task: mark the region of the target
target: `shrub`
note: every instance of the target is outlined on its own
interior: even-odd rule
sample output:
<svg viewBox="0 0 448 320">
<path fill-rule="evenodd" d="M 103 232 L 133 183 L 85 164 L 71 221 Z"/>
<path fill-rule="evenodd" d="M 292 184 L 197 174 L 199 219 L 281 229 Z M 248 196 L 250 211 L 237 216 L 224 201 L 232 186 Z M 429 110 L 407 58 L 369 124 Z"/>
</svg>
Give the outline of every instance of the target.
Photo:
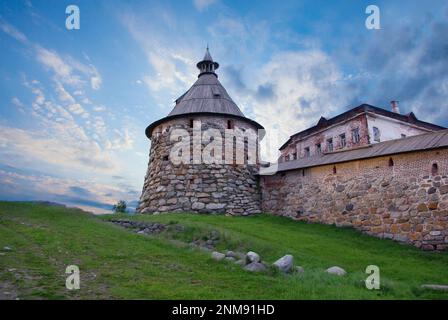
<svg viewBox="0 0 448 320">
<path fill-rule="evenodd" d="M 123 200 L 119 200 L 113 207 L 113 211 L 116 213 L 124 213 L 126 212 L 126 208 L 127 206 L 125 201 Z"/>
</svg>

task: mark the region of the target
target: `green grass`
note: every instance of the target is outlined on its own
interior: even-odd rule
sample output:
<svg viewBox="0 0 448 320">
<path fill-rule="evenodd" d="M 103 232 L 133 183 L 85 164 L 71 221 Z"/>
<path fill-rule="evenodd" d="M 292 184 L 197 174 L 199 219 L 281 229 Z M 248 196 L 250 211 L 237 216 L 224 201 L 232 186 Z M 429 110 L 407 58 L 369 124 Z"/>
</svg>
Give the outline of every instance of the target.
<svg viewBox="0 0 448 320">
<path fill-rule="evenodd" d="M 112 215 L 97 217 L 78 210 L 27 203 L 0 202 L 0 253 L 5 245 L 14 249 L 0 256 L 0 291 L 8 288 L 23 299 L 214 299 L 447 299 L 448 293 L 420 289 L 422 283 L 448 284 L 448 254 L 423 252 L 411 247 L 363 235 L 353 230 L 314 224 L 307 224 L 269 215 L 259 215 L 251 217 L 231 217 L 211 215 L 179 214 L 125 216 L 130 219 L 171 223 L 169 230 L 156 236 L 139 235 L 112 224 L 106 220 L 120 216 Z M 305 267 L 305 274 L 284 275 L 275 273 L 257 274 L 246 272 L 232 262 L 216 262 L 210 259 L 210 253 L 191 248 L 188 243 L 209 233 L 212 229 L 221 233 L 218 249 L 253 250 L 260 254 L 263 260 L 271 263 L 285 254 L 293 254 L 296 265 Z M 366 277 L 365 268 L 371 264 L 380 266 L 382 290 L 367 290 L 363 282 Z M 81 289 L 72 291 L 65 289 L 65 267 L 72 264 L 78 265 L 81 273 Z M 346 277 L 337 277 L 323 273 L 325 269 L 336 264 L 349 272 Z M 186 227 L 185 231 L 174 232 L 176 223 Z"/>
</svg>

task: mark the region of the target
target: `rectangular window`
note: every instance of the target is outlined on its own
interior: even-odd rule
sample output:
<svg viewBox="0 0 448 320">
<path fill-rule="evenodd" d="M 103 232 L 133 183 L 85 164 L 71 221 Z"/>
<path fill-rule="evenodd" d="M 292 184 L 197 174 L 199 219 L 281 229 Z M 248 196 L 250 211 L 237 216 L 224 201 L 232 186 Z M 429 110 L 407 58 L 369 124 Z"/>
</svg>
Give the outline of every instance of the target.
<svg viewBox="0 0 448 320">
<path fill-rule="evenodd" d="M 311 148 L 308 147 L 304 148 L 304 155 L 305 157 L 309 157 L 310 155 L 310 149 Z"/>
<path fill-rule="evenodd" d="M 321 144 L 319 143 L 317 144 L 316 145 L 316 154 L 319 155 L 321 154 Z"/>
<path fill-rule="evenodd" d="M 341 148 L 345 148 L 346 146 L 346 137 L 345 133 L 343 134 L 341 134 L 340 137 L 340 142 Z"/>
<path fill-rule="evenodd" d="M 352 133 L 352 141 L 355 145 L 356 144 L 360 142 L 359 129 L 360 128 L 356 128 L 351 131 Z"/>
<path fill-rule="evenodd" d="M 289 161 L 290 160 L 290 156 L 288 155 L 286 155 L 285 158 L 286 161 Z"/>
<path fill-rule="evenodd" d="M 380 142 L 381 138 L 380 140 L 380 131 L 377 127 L 373 127 L 373 131 L 374 141 L 379 142 Z"/>
<path fill-rule="evenodd" d="M 331 138 L 329 139 L 327 139 L 327 148 L 328 152 L 332 152 L 333 150 L 333 139 Z"/>
<path fill-rule="evenodd" d="M 293 156 L 293 160 L 296 160 L 297 158 L 297 153 L 293 153 L 292 156 Z"/>
</svg>

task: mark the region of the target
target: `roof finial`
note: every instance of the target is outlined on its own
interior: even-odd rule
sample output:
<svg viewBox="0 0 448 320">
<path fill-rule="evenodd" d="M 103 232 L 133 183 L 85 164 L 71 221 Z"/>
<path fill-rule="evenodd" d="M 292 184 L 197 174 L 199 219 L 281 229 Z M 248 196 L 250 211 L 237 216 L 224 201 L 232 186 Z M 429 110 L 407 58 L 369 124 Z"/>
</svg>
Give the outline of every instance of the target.
<svg viewBox="0 0 448 320">
<path fill-rule="evenodd" d="M 204 57 L 203 60 L 198 63 L 197 62 L 197 66 L 200 71 L 199 77 L 203 74 L 213 74 L 216 76 L 215 70 L 218 69 L 219 65 L 217 62 L 214 62 L 209 51 L 209 46 L 207 42 L 206 52 Z"/>
</svg>

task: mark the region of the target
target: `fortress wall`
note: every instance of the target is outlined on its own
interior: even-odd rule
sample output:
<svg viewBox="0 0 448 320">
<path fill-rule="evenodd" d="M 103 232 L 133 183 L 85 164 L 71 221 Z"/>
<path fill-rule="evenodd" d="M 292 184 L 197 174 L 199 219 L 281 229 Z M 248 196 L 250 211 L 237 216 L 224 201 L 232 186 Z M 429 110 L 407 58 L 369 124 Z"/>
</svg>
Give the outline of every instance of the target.
<svg viewBox="0 0 448 320">
<path fill-rule="evenodd" d="M 199 148 L 203 151 L 208 141 L 199 142 L 193 139 L 193 130 L 190 126 L 190 120 L 201 121 L 202 127 L 202 132 L 210 128 L 218 129 L 222 134 L 224 144 L 225 138 L 224 130 L 228 128 L 228 120 L 231 120 L 234 127 L 246 130 L 246 133 L 239 131 L 236 136 L 241 137 L 251 130 L 256 134 L 257 130 L 253 125 L 237 118 L 202 116 L 189 117 L 167 121 L 154 128 L 151 140 L 150 158 L 146 175 L 139 207 L 137 211 L 143 213 L 181 212 L 220 213 L 236 215 L 248 215 L 260 212 L 260 192 L 256 175 L 257 169 L 256 158 L 253 164 L 247 164 L 247 159 L 242 155 L 245 164 L 197 164 L 189 163 L 175 164 L 171 161 L 170 153 L 176 141 L 171 141 L 170 137 L 174 129 L 186 129 L 190 138 L 190 160 L 193 161 L 193 143 L 199 143 Z M 247 144 L 244 148 L 246 155 L 251 145 Z M 255 155 L 257 152 L 258 141 L 255 141 Z M 225 152 L 224 145 L 222 151 L 223 157 Z"/>
<path fill-rule="evenodd" d="M 448 248 L 448 149 L 440 149 L 387 156 L 291 171 L 262 177 L 260 181 L 262 192 L 262 210 L 304 221 L 353 227 L 361 231 L 374 236 L 411 244 L 425 250 L 444 250 Z M 433 164 L 437 164 L 438 172 L 433 172 Z M 394 163 L 390 167 L 390 158 Z"/>
</svg>

